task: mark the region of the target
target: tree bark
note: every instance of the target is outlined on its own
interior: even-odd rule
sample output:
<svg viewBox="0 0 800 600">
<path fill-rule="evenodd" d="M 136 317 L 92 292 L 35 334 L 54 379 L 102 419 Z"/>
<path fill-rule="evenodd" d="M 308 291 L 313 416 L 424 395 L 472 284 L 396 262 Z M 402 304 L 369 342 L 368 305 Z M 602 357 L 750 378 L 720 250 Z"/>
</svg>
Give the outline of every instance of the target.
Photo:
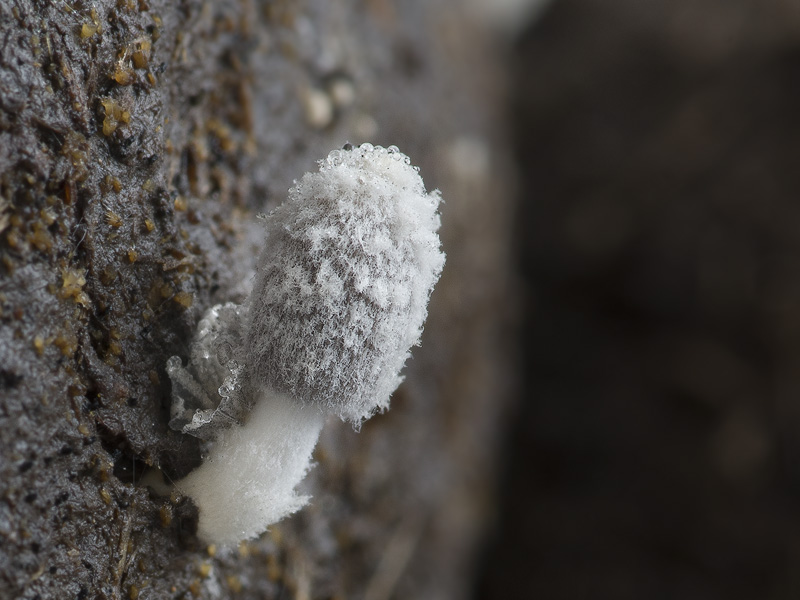
<svg viewBox="0 0 800 600">
<path fill-rule="evenodd" d="M 122 0 L 77 1 L 16 0 L 0 5 L 0 598 L 242 598 L 464 597 L 471 583 L 470 567 L 490 503 L 496 442 L 512 379 L 503 334 L 510 313 L 508 261 L 510 171 L 501 124 L 503 77 L 499 52 L 487 31 L 453 2 L 301 2 Z M 344 423 L 328 423 L 314 457 L 317 463 L 306 483 L 313 505 L 236 550 L 206 547 L 195 537 L 196 510 L 177 488 L 163 497 L 145 484 L 163 476 L 173 482 L 201 461 L 198 441 L 168 429 L 170 385 L 164 365 L 171 355 L 186 357 L 196 322 L 210 305 L 246 295 L 264 233 L 255 216 L 279 204 L 293 180 L 345 141 L 397 145 L 418 165 L 429 189 L 440 187 L 444 196 L 442 239 L 449 260 L 433 298 L 423 343 L 406 367 L 407 380 L 393 396 L 392 410 L 369 421 L 358 434 Z"/>
</svg>

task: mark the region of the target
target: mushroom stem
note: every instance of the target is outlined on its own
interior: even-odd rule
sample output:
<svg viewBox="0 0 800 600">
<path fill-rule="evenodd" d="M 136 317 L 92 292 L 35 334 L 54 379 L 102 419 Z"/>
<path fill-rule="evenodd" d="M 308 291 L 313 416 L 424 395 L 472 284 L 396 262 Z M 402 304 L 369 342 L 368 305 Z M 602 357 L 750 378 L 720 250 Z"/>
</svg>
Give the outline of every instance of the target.
<svg viewBox="0 0 800 600">
<path fill-rule="evenodd" d="M 309 470 L 311 457 L 326 416 L 318 407 L 304 404 L 286 395 L 265 388 L 244 425 L 223 430 L 213 444 L 210 453 L 201 466 L 177 483 L 177 487 L 192 498 L 199 509 L 198 536 L 206 541 L 224 545 L 255 537 L 266 530 L 267 526 L 294 512 L 307 503 L 309 497 L 296 494 L 294 490 Z"/>
</svg>

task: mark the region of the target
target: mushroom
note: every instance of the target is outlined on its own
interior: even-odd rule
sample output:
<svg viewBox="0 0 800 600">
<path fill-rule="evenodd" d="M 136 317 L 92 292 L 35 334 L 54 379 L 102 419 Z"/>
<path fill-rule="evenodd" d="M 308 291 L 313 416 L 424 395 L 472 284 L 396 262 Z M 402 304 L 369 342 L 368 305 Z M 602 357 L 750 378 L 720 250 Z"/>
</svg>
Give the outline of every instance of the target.
<svg viewBox="0 0 800 600">
<path fill-rule="evenodd" d="M 290 190 L 285 202 L 266 217 L 266 243 L 258 260 L 253 291 L 243 305 L 228 304 L 213 306 L 200 321 L 186 368 L 178 357 L 170 358 L 166 367 L 173 385 L 172 427 L 208 441 L 211 449 L 201 465 L 176 485 L 199 507 L 198 535 L 207 542 L 230 544 L 257 536 L 269 526 L 305 505 L 309 499 L 294 490 L 310 468 L 311 455 L 327 416 L 334 415 L 358 428 L 365 419 L 388 408 L 390 396 L 403 379 L 399 373 L 421 335 L 429 298 L 445 262 L 438 235 L 440 192 L 426 192 L 417 168 L 396 147 L 346 145 L 319 162 L 319 172 L 305 174 Z"/>
</svg>

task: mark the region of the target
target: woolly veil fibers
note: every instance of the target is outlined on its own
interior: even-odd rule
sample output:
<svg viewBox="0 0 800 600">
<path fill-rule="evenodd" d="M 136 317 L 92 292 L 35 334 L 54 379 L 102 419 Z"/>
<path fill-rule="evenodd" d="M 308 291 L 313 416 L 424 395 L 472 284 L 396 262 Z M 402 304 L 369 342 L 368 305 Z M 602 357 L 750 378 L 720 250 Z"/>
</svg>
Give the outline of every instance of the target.
<svg viewBox="0 0 800 600">
<path fill-rule="evenodd" d="M 298 510 L 309 500 L 294 490 L 310 468 L 311 455 L 327 415 L 335 415 L 357 427 L 370 416 L 388 408 L 390 396 L 402 380 L 400 372 L 414 345 L 418 344 L 427 311 L 428 299 L 445 263 L 438 235 L 440 193 L 426 191 L 417 169 L 397 148 L 364 145 L 332 151 L 319 165 L 318 172 L 305 174 L 290 190 L 286 201 L 266 217 L 266 243 L 258 261 L 253 292 L 243 305 L 227 304 L 211 307 L 199 323 L 186 368 L 178 357 L 171 357 L 166 366 L 174 388 L 170 426 L 208 441 L 210 449 L 202 465 L 177 484 L 199 507 L 199 536 L 207 542 L 231 544 L 262 534 L 269 525 Z"/>
</svg>

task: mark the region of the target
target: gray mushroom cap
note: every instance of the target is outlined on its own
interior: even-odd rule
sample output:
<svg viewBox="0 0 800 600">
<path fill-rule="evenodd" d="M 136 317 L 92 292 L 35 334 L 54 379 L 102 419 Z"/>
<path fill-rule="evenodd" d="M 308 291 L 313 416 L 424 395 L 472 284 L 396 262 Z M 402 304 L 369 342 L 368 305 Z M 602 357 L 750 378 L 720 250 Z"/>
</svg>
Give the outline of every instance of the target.
<svg viewBox="0 0 800 600">
<path fill-rule="evenodd" d="M 267 242 L 258 262 L 255 286 L 249 300 L 246 342 L 248 379 L 254 384 L 263 384 L 303 402 L 310 402 L 355 424 L 388 407 L 389 397 L 402 380 L 400 373 L 412 346 L 417 345 L 427 313 L 427 301 L 445 263 L 438 236 L 440 192 L 426 192 L 418 171 L 396 147 L 384 148 L 365 144 L 357 148 L 333 151 L 320 164 L 319 172 L 306 174 L 289 192 L 287 200 L 266 218 Z"/>
</svg>

